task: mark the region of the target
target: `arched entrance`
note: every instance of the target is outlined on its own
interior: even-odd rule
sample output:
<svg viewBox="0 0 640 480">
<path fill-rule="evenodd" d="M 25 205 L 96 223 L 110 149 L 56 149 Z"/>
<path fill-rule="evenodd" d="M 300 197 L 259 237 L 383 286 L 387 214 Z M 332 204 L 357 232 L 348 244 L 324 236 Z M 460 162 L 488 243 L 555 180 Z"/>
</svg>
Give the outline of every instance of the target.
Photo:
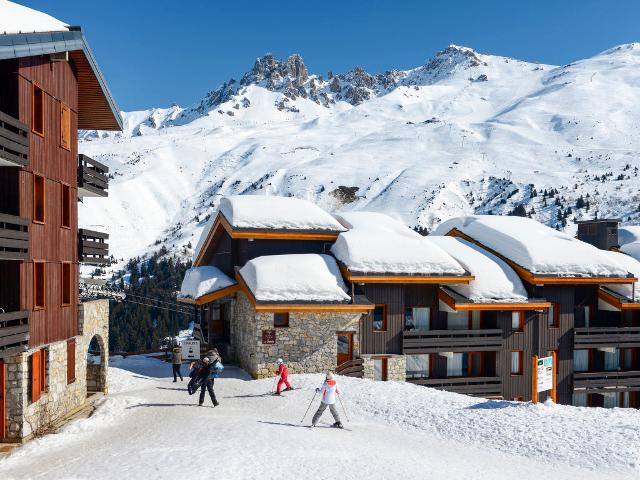
<svg viewBox="0 0 640 480">
<path fill-rule="evenodd" d="M 89 343 L 87 354 L 86 381 L 87 391 L 87 396 L 97 393 L 105 393 L 106 385 L 106 351 L 104 341 L 100 335 L 94 335 Z"/>
</svg>

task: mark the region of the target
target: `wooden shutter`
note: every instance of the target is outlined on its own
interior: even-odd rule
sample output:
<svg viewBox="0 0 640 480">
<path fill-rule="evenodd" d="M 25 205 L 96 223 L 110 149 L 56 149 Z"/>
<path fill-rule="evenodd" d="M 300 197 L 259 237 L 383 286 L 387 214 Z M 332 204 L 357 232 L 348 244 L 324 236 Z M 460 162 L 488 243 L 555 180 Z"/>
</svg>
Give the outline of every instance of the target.
<svg viewBox="0 0 640 480">
<path fill-rule="evenodd" d="M 72 383 L 76 380 L 75 375 L 76 368 L 75 363 L 75 346 L 76 348 L 75 340 L 71 340 L 67 342 L 67 382 L 68 384 Z"/>
<path fill-rule="evenodd" d="M 34 182 L 33 191 L 34 200 L 33 198 L 33 221 L 37 223 L 45 223 L 46 219 L 46 181 L 44 177 L 39 175 L 33 175 Z"/>
<path fill-rule="evenodd" d="M 71 263 L 61 263 L 62 268 L 61 289 L 62 298 L 61 302 L 63 306 L 71 304 L 71 267 Z"/>
<path fill-rule="evenodd" d="M 61 203 L 61 210 L 62 214 L 61 221 L 61 226 L 65 228 L 70 228 L 71 224 L 71 194 L 69 186 L 63 184 L 61 190 L 62 194 Z"/>
<path fill-rule="evenodd" d="M 60 130 L 60 146 L 65 149 L 70 150 L 71 146 L 71 120 L 70 111 L 69 107 L 61 103 Z"/>
<path fill-rule="evenodd" d="M 44 94 L 43 90 L 36 85 L 33 85 L 32 90 L 32 131 L 40 136 L 44 136 Z"/>
<path fill-rule="evenodd" d="M 32 354 L 31 359 L 31 399 L 33 403 L 39 400 L 41 392 L 41 352 L 37 351 Z"/>
<path fill-rule="evenodd" d="M 47 357 L 47 350 L 43 348 L 40 352 L 40 392 L 42 393 L 46 392 L 46 379 Z"/>
</svg>

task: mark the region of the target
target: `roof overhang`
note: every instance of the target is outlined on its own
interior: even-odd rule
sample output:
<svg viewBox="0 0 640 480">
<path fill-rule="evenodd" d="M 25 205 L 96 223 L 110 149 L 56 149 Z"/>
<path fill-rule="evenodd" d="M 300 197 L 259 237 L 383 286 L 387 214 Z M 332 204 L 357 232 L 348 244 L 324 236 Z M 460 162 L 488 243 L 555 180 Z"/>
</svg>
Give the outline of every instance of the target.
<svg viewBox="0 0 640 480">
<path fill-rule="evenodd" d="M 634 277 L 617 277 L 599 276 L 587 277 L 565 276 L 546 274 L 536 274 L 519 265 L 510 259 L 501 254 L 455 228 L 447 233 L 447 235 L 462 238 L 478 246 L 502 259 L 518 274 L 521 279 L 530 284 L 538 286 L 547 285 L 578 285 L 629 284 L 635 283 L 638 279 Z"/>
<path fill-rule="evenodd" d="M 77 26 L 68 31 L 36 33 L 27 33 L 0 35 L 0 60 L 46 55 L 58 53 L 69 52 L 69 57 L 74 65 L 78 81 L 78 129 L 122 130 L 123 122 L 116 104 L 110 92 L 103 75 L 81 30 Z"/>
<path fill-rule="evenodd" d="M 531 300 L 524 302 L 501 302 L 481 303 L 475 302 L 446 288 L 441 287 L 438 291 L 438 299 L 444 303 L 453 310 L 458 311 L 532 311 L 544 310 L 551 307 L 551 303 L 541 299 Z"/>
<path fill-rule="evenodd" d="M 258 312 L 271 312 L 276 313 L 299 312 L 343 312 L 366 313 L 374 309 L 375 305 L 371 303 L 353 303 L 293 302 L 263 302 L 257 301 L 252 291 L 250 290 L 239 271 L 236 271 L 236 278 L 241 290 L 247 297 L 254 308 Z"/>
<path fill-rule="evenodd" d="M 640 310 L 640 302 L 633 302 L 628 298 L 624 296 L 611 291 L 611 290 L 603 288 L 598 289 L 598 296 L 599 300 L 603 301 L 618 310 Z"/>
<path fill-rule="evenodd" d="M 476 278 L 470 274 L 464 275 L 408 275 L 388 273 L 376 273 L 354 272 L 350 271 L 342 262 L 338 262 L 342 274 L 345 279 L 352 283 L 366 283 L 389 284 L 467 284 Z"/>
<path fill-rule="evenodd" d="M 178 297 L 177 302 L 196 305 L 201 305 L 209 303 L 219 299 L 233 294 L 237 292 L 240 288 L 239 284 L 235 284 L 207 294 L 206 294 L 196 299 L 183 297 Z"/>
</svg>

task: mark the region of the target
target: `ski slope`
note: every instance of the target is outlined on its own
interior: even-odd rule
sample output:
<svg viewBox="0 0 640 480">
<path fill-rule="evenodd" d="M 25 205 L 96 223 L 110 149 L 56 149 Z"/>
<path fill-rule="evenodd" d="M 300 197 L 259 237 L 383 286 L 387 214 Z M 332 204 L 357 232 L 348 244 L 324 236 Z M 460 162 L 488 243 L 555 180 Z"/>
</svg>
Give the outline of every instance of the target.
<svg viewBox="0 0 640 480">
<path fill-rule="evenodd" d="M 0 461 L 1 479 L 172 479 L 326 479 L 424 479 L 428 478 L 467 479 L 632 479 L 640 476 L 640 411 L 629 409 L 582 408 L 485 400 L 394 382 L 384 383 L 338 377 L 350 419 L 344 431 L 330 428 L 328 412 L 317 429 L 304 428 L 299 422 L 323 377 L 319 375 L 291 375 L 296 390 L 278 398 L 266 394 L 272 386 L 272 380 L 249 380 L 241 370 L 229 366 L 215 385 L 220 407 L 212 408 L 208 397 L 204 407 L 197 407 L 197 399 L 186 394 L 184 383 L 171 383 L 170 365 L 141 356 L 114 361 L 109 373 L 111 391 L 91 417 L 68 424 L 60 433 L 39 437 Z M 305 423 L 317 405 L 317 398 Z"/>
</svg>

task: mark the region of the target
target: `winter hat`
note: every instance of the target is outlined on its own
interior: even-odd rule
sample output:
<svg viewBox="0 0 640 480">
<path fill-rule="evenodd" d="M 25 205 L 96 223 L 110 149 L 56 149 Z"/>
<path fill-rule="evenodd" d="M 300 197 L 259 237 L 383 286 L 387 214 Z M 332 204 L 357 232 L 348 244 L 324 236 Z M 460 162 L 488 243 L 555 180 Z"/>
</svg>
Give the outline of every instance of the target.
<svg viewBox="0 0 640 480">
<path fill-rule="evenodd" d="M 327 372 L 326 376 L 326 380 L 332 380 L 333 378 L 333 374 L 331 372 Z"/>
<path fill-rule="evenodd" d="M 278 358 L 276 362 L 278 365 L 279 365 L 283 363 L 283 359 L 279 358 Z"/>
</svg>

